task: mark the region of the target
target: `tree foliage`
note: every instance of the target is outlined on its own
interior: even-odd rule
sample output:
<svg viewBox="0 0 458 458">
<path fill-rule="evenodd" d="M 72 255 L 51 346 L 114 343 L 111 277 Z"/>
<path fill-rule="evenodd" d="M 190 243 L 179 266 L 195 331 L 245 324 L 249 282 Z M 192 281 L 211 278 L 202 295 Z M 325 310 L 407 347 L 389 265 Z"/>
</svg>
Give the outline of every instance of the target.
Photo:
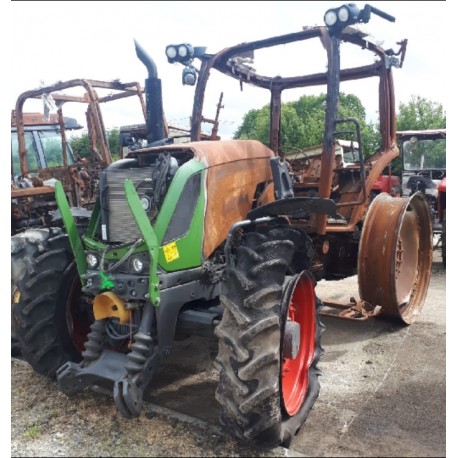
<svg viewBox="0 0 458 458">
<path fill-rule="evenodd" d="M 297 148 L 303 148 L 323 143 L 325 117 L 326 95 L 321 94 L 317 96 L 302 96 L 296 101 L 283 103 L 281 117 L 281 146 L 285 148 L 293 146 Z M 363 147 L 366 155 L 373 153 L 377 148 L 380 142 L 380 138 L 373 124 L 366 122 L 366 112 L 359 98 L 354 95 L 342 93 L 339 98 L 338 118 L 344 118 L 353 117 L 359 119 L 361 124 Z M 270 143 L 269 129 L 270 123 L 270 109 L 268 104 L 260 109 L 254 109 L 245 114 L 242 123 L 234 135 L 235 139 L 257 139 L 266 145 Z"/>
<path fill-rule="evenodd" d="M 90 154 L 89 137 L 87 133 L 83 133 L 82 135 L 73 137 L 70 140 L 70 144 L 73 151 L 76 155 L 82 158 L 90 159 Z M 119 130 L 115 128 L 106 131 L 109 148 L 112 156 L 113 161 L 120 159 L 120 137 Z"/>
<path fill-rule="evenodd" d="M 323 143 L 326 97 L 324 93 L 317 96 L 302 96 L 296 101 L 282 104 L 281 127 L 281 145 L 284 149 L 289 146 L 300 148 L 317 145 Z M 397 115 L 397 130 L 416 130 L 446 128 L 446 115 L 442 105 L 436 102 L 431 101 L 417 95 L 412 97 L 408 103 L 400 103 Z M 366 157 L 376 151 L 380 146 L 379 125 L 366 121 L 366 111 L 359 98 L 352 94 L 341 93 L 339 97 L 338 118 L 354 117 L 360 120 L 363 150 Z M 269 146 L 270 141 L 269 130 L 270 121 L 269 104 L 259 109 L 250 110 L 244 117 L 243 121 L 236 132 L 233 138 L 248 139 L 256 139 Z M 396 158 L 390 165 L 393 174 L 400 175 L 402 170 L 401 158 Z M 345 125 L 338 126 L 344 129 Z"/>
<path fill-rule="evenodd" d="M 407 104 L 399 103 L 399 112 L 397 115 L 397 130 L 416 130 L 433 129 L 446 128 L 446 115 L 442 105 L 436 102 L 428 100 L 417 95 L 413 95 Z"/>
<path fill-rule="evenodd" d="M 107 134 L 107 138 L 109 146 L 113 161 L 117 160 L 121 158 L 120 133 L 118 129 L 113 128 L 113 129 L 108 130 Z"/>
<path fill-rule="evenodd" d="M 82 135 L 75 136 L 70 139 L 70 145 L 75 155 L 75 156 L 89 159 L 90 155 L 89 142 L 89 138 L 87 133 L 80 134 Z"/>
</svg>

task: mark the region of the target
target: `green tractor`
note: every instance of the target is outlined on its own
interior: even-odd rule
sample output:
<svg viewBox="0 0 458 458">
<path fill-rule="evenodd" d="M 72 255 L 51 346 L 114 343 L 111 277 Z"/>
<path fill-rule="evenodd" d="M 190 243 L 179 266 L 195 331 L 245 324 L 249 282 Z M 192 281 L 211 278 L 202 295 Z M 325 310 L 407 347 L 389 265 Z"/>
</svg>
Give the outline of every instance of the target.
<svg viewBox="0 0 458 458">
<path fill-rule="evenodd" d="M 425 299 L 431 273 L 432 235 L 428 207 L 420 193 L 403 199 L 381 194 L 369 205 L 369 196 L 375 180 L 397 155 L 393 68 L 402 66 L 407 42 L 401 40 L 399 51 L 385 50 L 351 25 L 368 21 L 372 13 L 394 22 L 394 18 L 368 4 L 361 10 L 351 3 L 325 12 L 325 26 L 308 27 L 298 32 L 229 47 L 213 55 L 187 44 L 166 47 L 167 60 L 184 64 L 182 84 L 196 84 L 190 143 L 171 144 L 164 134 L 161 87 L 154 61 L 137 45 L 137 54 L 150 71 L 146 82 L 148 143 L 101 171 L 99 196 L 85 235 L 79 233 L 61 184 L 56 184 L 56 198 L 67 232 L 47 239 L 45 250 L 28 261 L 29 271 L 18 283 L 19 298 L 12 308 L 17 332 L 25 360 L 40 374 L 57 378 L 59 389 L 70 396 L 88 387 L 111 392 L 118 411 L 128 419 L 140 416 L 144 391 L 180 336 L 200 335 L 218 339 L 219 350 L 214 363 L 219 375 L 215 397 L 221 406 L 220 421 L 233 436 L 268 446 L 289 444 L 305 421 L 319 393 L 318 364 L 322 351 L 320 340 L 323 328 L 320 316 L 330 304 L 315 296 L 316 281 L 358 275 L 361 301 L 344 309 L 341 315 L 355 320 L 379 315 L 409 325 L 418 318 Z M 271 91 L 270 147 L 253 140 L 202 141 L 201 125 L 204 96 L 211 71 L 233 78 L 237 84 L 251 84 Z M 281 94 L 285 89 L 324 85 L 327 92 L 326 116 L 321 155 L 286 157 L 281 148 Z M 336 117 L 340 82 L 376 77 L 379 81 L 381 148 L 365 158 L 362 152 L 361 130 L 358 119 Z M 246 56 L 259 50 L 315 40 L 325 51 L 326 61 L 322 72 L 292 77 L 264 76 L 247 64 Z M 335 141 L 348 133 L 359 146 L 353 162 L 339 168 L 335 166 Z M 344 44 L 370 56 L 369 64 L 341 70 L 339 45 Z M 194 68 L 193 60 L 200 60 L 200 69 Z"/>
</svg>

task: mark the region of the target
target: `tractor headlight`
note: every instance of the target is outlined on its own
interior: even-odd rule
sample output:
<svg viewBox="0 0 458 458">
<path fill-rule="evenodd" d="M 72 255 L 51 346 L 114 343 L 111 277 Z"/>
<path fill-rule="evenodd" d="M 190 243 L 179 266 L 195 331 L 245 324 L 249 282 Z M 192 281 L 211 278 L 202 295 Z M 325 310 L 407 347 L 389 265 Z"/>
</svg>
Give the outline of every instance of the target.
<svg viewBox="0 0 458 458">
<path fill-rule="evenodd" d="M 327 26 L 330 27 L 334 26 L 336 24 L 337 20 L 337 15 L 334 9 L 327 11 L 324 17 L 324 21 Z"/>
<path fill-rule="evenodd" d="M 175 45 L 170 45 L 166 46 L 166 55 L 168 59 L 169 63 L 173 63 L 178 62 L 185 63 L 193 59 L 194 55 L 194 50 L 193 46 L 187 43 Z"/>
<path fill-rule="evenodd" d="M 133 270 L 138 274 L 142 273 L 142 272 L 144 269 L 145 265 L 143 261 L 138 257 L 134 257 L 131 262 Z"/>
<path fill-rule="evenodd" d="M 141 197 L 141 201 L 142 207 L 145 211 L 148 211 L 150 209 L 151 205 L 151 199 L 147 196 L 145 195 Z"/>
<path fill-rule="evenodd" d="M 349 11 L 347 7 L 346 6 L 342 6 L 338 11 L 338 18 L 341 22 L 345 23 L 348 21 L 349 17 Z"/>
<path fill-rule="evenodd" d="M 366 8 L 362 13 L 359 9 L 354 3 L 349 3 L 338 8 L 328 10 L 325 14 L 324 19 L 325 24 L 330 30 L 330 32 L 336 33 L 342 31 L 346 27 L 350 25 L 355 24 L 362 21 L 367 22 L 368 20 L 368 14 Z"/>
<path fill-rule="evenodd" d="M 176 58 L 177 54 L 177 49 L 174 45 L 170 45 L 166 47 L 166 56 L 171 60 Z"/>
<path fill-rule="evenodd" d="M 189 58 L 193 57 L 193 50 L 191 45 L 187 44 L 182 44 L 178 46 L 178 55 L 182 58 Z"/>
<path fill-rule="evenodd" d="M 90 268 L 95 269 L 98 265 L 99 261 L 97 256 L 91 253 L 88 253 L 86 257 L 86 259 L 87 263 Z"/>
</svg>

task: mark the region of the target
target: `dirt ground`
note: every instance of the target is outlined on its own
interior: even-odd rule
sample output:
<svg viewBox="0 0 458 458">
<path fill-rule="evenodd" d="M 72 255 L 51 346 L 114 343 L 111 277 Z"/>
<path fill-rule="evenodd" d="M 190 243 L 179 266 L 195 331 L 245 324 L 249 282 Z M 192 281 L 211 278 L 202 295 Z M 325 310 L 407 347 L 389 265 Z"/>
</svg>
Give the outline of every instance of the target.
<svg viewBox="0 0 458 458">
<path fill-rule="evenodd" d="M 306 423 L 293 441 L 289 450 L 279 447 L 272 450 L 258 449 L 230 438 L 218 423 L 218 407 L 214 398 L 216 375 L 211 362 L 217 351 L 216 342 L 194 337 L 178 343 L 169 359 L 162 366 L 145 396 L 146 404 L 140 418 L 128 421 L 118 413 L 110 396 L 89 390 L 69 399 L 57 390 L 57 383 L 35 374 L 25 362 L 11 358 L 11 456 L 334 456 L 338 457 L 393 456 L 446 457 L 446 276 L 439 254 L 435 251 L 432 277 L 427 299 L 420 318 L 411 327 L 400 327 L 379 319 L 362 322 L 350 322 L 324 317 L 325 331 L 322 341 L 325 352 L 321 361 L 321 393 Z M 357 295 L 356 276 L 337 282 L 319 282 L 316 293 L 322 298 L 339 299 Z"/>
<path fill-rule="evenodd" d="M 446 450 L 446 277 L 439 253 L 435 250 L 432 276 L 427 298 L 421 316 L 412 326 L 402 327 L 386 321 L 375 319 L 364 322 L 345 321 L 326 317 L 322 319 L 326 327 L 322 342 L 325 352 L 319 365 L 322 371 L 320 395 L 306 423 L 292 442 L 291 451 L 307 456 L 445 456 Z M 207 373 L 217 348 L 195 338 L 181 344 L 161 371 L 161 375 L 154 380 L 147 396 L 152 402 L 195 416 L 212 424 L 217 424 L 218 405 L 213 397 L 216 382 Z M 340 300 L 357 295 L 357 278 L 353 277 L 344 280 L 318 283 L 317 296 L 331 300 Z"/>
</svg>

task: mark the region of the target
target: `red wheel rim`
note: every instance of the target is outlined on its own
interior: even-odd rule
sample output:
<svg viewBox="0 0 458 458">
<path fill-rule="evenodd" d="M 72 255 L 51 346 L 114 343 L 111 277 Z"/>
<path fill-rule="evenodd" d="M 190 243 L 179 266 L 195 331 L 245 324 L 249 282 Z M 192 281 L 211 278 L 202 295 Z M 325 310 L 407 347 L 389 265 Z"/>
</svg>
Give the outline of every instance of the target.
<svg viewBox="0 0 458 458">
<path fill-rule="evenodd" d="M 288 415 L 293 416 L 299 411 L 305 399 L 307 393 L 309 381 L 309 370 L 314 358 L 315 346 L 315 314 L 316 316 L 314 285 L 312 281 L 307 275 L 303 275 L 298 281 L 289 299 L 288 312 L 288 319 L 299 323 L 300 327 L 300 343 L 298 352 L 296 358 L 293 359 L 282 356 L 281 379 L 283 405 Z"/>
</svg>

